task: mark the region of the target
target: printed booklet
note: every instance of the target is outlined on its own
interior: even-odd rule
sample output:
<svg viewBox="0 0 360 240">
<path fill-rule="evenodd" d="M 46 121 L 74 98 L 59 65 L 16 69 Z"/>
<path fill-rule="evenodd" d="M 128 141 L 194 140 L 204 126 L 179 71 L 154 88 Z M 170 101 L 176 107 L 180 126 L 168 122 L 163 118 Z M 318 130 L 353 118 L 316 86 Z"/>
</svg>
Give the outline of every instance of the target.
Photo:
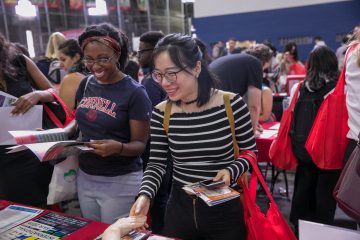
<svg viewBox="0 0 360 240">
<path fill-rule="evenodd" d="M 37 157 L 41 161 L 47 161 L 61 159 L 65 158 L 70 155 L 78 155 L 82 151 L 90 151 L 93 149 L 84 145 L 87 143 L 73 140 L 66 140 L 67 136 L 64 130 L 60 128 L 56 128 L 58 129 L 53 129 L 41 131 L 8 131 L 14 137 L 16 142 L 18 145 L 8 148 L 10 151 L 6 153 L 13 153 L 24 150 L 28 149 L 32 151 Z"/>
<path fill-rule="evenodd" d="M 74 232 L 83 227 L 90 222 L 86 220 L 82 220 L 72 217 L 65 216 L 52 212 L 50 212 L 43 215 L 41 215 L 8 230 L 0 234 L 0 240 L 18 240 L 22 239 L 51 240 L 57 240 L 62 239 Z"/>
<path fill-rule="evenodd" d="M 209 206 L 213 206 L 236 198 L 240 196 L 240 193 L 227 186 L 223 185 L 218 187 L 209 189 L 201 184 L 201 182 L 197 182 L 189 185 L 186 185 L 182 188 L 190 195 L 196 195 L 200 198 Z"/>
</svg>

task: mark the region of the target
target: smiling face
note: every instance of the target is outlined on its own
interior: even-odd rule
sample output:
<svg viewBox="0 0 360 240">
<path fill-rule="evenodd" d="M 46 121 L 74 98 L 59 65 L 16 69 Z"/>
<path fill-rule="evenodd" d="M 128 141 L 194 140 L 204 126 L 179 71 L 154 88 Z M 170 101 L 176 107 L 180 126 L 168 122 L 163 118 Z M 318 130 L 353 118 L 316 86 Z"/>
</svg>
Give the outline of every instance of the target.
<svg viewBox="0 0 360 240">
<path fill-rule="evenodd" d="M 96 62 L 86 64 L 86 66 L 90 72 L 94 75 L 99 82 L 106 83 L 114 83 L 122 78 L 122 73 L 118 70 L 117 66 L 118 62 L 119 54 L 115 53 L 113 49 L 99 42 L 95 41 L 88 43 L 84 49 L 84 61 L 94 61 Z"/>
<path fill-rule="evenodd" d="M 156 56 L 154 60 L 155 72 L 161 74 L 176 75 L 175 81 L 170 84 L 166 77 L 162 76 L 161 86 L 166 92 L 168 96 L 171 101 L 176 101 L 180 100 L 186 102 L 191 101 L 197 98 L 198 90 L 198 83 L 196 77 L 200 73 L 201 69 L 200 63 L 193 69 L 186 68 L 185 70 L 180 71 L 182 68 L 175 65 L 171 59 L 167 51 L 163 51 Z"/>
<path fill-rule="evenodd" d="M 80 55 L 78 54 L 77 54 L 73 57 L 66 55 L 61 51 L 58 52 L 58 57 L 61 63 L 61 67 L 66 71 L 67 71 L 80 59 Z"/>
</svg>

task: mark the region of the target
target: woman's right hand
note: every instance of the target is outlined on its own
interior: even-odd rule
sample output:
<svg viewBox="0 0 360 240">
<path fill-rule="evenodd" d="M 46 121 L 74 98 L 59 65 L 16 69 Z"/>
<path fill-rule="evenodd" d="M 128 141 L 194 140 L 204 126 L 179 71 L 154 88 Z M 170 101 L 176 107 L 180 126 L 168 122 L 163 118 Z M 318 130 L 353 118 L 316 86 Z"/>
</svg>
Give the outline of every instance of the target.
<svg viewBox="0 0 360 240">
<path fill-rule="evenodd" d="M 35 92 L 31 92 L 20 97 L 15 101 L 13 105 L 15 106 L 11 113 L 15 115 L 22 114 L 26 113 L 29 109 L 39 102 L 40 98 L 40 97 L 37 91 L 33 91 Z"/>
<path fill-rule="evenodd" d="M 135 202 L 131 208 L 129 216 L 147 216 L 150 206 L 150 198 L 145 195 L 140 195 Z M 148 226 L 146 223 L 145 225 L 137 229 L 138 230 L 145 230 Z"/>
<path fill-rule="evenodd" d="M 130 211 L 130 216 L 137 216 L 141 215 L 146 217 L 149 211 L 150 205 L 150 198 L 145 195 L 140 195 L 135 202 L 132 207 Z"/>
</svg>

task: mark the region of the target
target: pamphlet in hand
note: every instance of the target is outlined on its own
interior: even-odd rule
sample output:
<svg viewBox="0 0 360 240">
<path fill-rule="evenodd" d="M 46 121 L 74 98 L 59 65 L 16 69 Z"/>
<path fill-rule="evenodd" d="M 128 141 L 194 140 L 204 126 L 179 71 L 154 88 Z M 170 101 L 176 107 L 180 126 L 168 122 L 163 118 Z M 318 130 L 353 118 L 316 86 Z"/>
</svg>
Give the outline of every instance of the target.
<svg viewBox="0 0 360 240">
<path fill-rule="evenodd" d="M 17 98 L 13 96 L 2 91 L 0 91 L 0 107 L 8 107 L 13 106 L 14 102 L 18 99 Z"/>
<path fill-rule="evenodd" d="M 43 107 L 42 105 L 36 105 L 30 108 L 26 113 L 14 115 L 12 112 L 15 107 L 13 105 L 17 98 L 11 95 L 4 92 L 0 91 L 0 114 L 1 118 L 0 137 L 0 145 L 14 145 L 15 143 L 14 139 L 7 131 L 20 130 L 33 130 L 37 128 L 41 128 L 42 125 Z"/>
<path fill-rule="evenodd" d="M 236 198 L 240 196 L 240 194 L 236 191 L 229 187 L 225 185 L 219 185 L 219 186 L 215 188 L 213 187 L 209 188 L 205 187 L 205 185 L 200 182 L 199 182 L 188 185 L 186 185 L 182 188 L 189 194 L 192 195 L 196 195 L 200 198 L 209 206 L 213 206 Z"/>
<path fill-rule="evenodd" d="M 49 129 L 51 130 L 37 131 L 8 131 L 15 139 L 18 145 L 8 148 L 10 151 L 6 153 L 13 153 L 24 150 L 29 149 L 37 156 L 40 161 L 47 161 L 61 159 L 65 158 L 70 155 L 78 155 L 82 151 L 90 151 L 93 149 L 85 146 L 86 142 L 82 142 L 73 140 L 66 140 L 67 136 L 63 129 Z"/>
</svg>

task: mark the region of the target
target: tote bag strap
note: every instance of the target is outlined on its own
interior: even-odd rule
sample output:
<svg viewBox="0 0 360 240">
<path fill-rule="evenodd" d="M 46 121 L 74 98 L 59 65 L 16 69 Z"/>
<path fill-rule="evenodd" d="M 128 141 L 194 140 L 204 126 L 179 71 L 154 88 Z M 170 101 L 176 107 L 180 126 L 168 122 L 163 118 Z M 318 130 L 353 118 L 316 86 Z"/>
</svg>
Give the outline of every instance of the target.
<svg viewBox="0 0 360 240">
<path fill-rule="evenodd" d="M 344 88 L 346 83 L 345 79 L 346 69 L 346 65 L 347 59 L 350 53 L 351 52 L 356 48 L 358 44 L 354 44 L 350 46 L 346 53 L 344 60 L 343 68 L 339 76 L 338 81 L 335 88 L 333 93 L 336 95 L 343 95 L 344 93 Z"/>
<path fill-rule="evenodd" d="M 265 192 L 269 200 L 272 205 L 276 206 L 276 204 L 269 190 L 261 173 L 257 165 L 256 160 L 256 158 L 257 157 L 246 154 L 248 155 L 244 155 L 244 159 L 245 157 L 250 163 L 252 167 L 252 172 L 250 180 L 249 188 L 246 190 L 250 192 L 250 195 L 253 201 L 255 201 L 256 195 L 256 189 L 257 181 L 258 179 Z M 243 188 L 247 187 L 246 186 L 246 182 L 242 182 Z M 253 193 L 254 191 L 255 189 L 255 194 Z"/>
<path fill-rule="evenodd" d="M 171 110 L 172 106 L 172 102 L 168 100 L 166 103 L 164 114 L 163 122 L 163 126 L 166 134 L 168 135 L 169 125 Z"/>
<path fill-rule="evenodd" d="M 228 93 L 224 93 L 223 97 L 224 101 L 224 104 L 226 112 L 227 117 L 230 125 L 232 135 L 232 139 L 234 152 L 234 158 L 235 160 L 238 159 L 239 153 L 239 148 L 236 140 L 235 133 L 235 123 L 233 113 L 230 102 L 230 94 Z"/>
</svg>

